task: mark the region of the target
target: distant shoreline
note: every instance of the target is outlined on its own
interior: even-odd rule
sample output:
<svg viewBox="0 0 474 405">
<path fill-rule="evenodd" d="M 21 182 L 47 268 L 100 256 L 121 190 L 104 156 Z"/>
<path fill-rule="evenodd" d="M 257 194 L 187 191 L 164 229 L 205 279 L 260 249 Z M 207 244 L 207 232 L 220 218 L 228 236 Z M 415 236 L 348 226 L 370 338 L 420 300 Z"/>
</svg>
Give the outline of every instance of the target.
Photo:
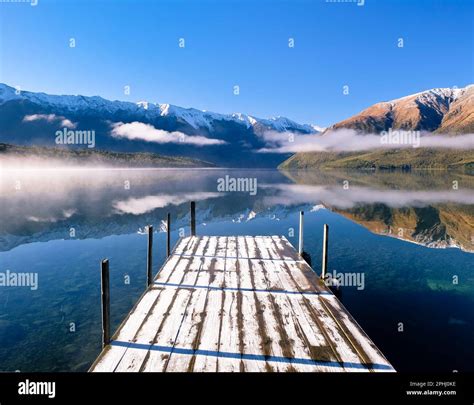
<svg viewBox="0 0 474 405">
<path fill-rule="evenodd" d="M 37 146 L 22 146 L 0 143 L 0 159 L 6 159 L 11 161 L 13 165 L 20 159 L 27 159 L 34 163 L 51 165 L 60 163 L 73 166 L 76 164 L 85 165 L 90 165 L 90 167 L 131 168 L 212 168 L 217 167 L 213 163 L 193 158 L 178 156 L 168 156 L 155 153 L 141 152 L 119 152 L 100 150 L 86 148 L 76 149 L 56 148 Z"/>
<path fill-rule="evenodd" d="M 460 150 L 444 149 L 422 148 L 404 149 L 382 149 L 370 151 L 346 152 L 315 152 L 297 153 L 278 166 L 279 170 L 330 169 L 373 170 L 403 170 L 407 171 L 414 170 L 460 170 L 470 172 L 474 172 L 474 150 Z"/>
</svg>

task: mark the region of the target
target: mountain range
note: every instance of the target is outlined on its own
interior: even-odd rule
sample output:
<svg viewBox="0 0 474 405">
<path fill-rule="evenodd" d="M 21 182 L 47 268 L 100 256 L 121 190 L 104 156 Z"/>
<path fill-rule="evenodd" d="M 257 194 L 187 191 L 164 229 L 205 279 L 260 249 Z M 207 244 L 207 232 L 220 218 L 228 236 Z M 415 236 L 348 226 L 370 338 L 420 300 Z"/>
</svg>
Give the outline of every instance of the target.
<svg viewBox="0 0 474 405">
<path fill-rule="evenodd" d="M 474 84 L 461 88 L 436 88 L 390 101 L 377 103 L 349 118 L 332 125 L 321 133 L 321 137 L 330 137 L 341 131 L 350 130 L 359 135 L 376 134 L 391 130 L 418 131 L 424 135 L 433 134 L 443 136 L 453 136 L 474 133 Z M 278 167 L 285 169 L 333 168 L 360 169 L 458 169 L 472 171 L 474 167 L 474 149 L 453 149 L 428 147 L 412 148 L 404 148 L 377 148 L 355 151 L 317 151 L 296 153 Z"/>
<path fill-rule="evenodd" d="M 285 168 L 337 167 L 364 168 L 425 167 L 445 168 L 474 166 L 473 152 L 419 149 L 415 150 L 376 150 L 360 152 L 338 152 L 270 153 L 257 153 L 269 145 L 268 135 L 277 135 L 285 139 L 287 133 L 295 134 L 300 139 L 312 141 L 316 137 L 329 137 L 339 129 L 350 129 L 362 134 L 379 134 L 390 129 L 414 130 L 446 135 L 456 135 L 474 132 L 474 84 L 461 88 L 436 88 L 390 101 L 375 104 L 356 115 L 335 124 L 326 129 L 310 124 L 301 124 L 284 117 L 263 119 L 241 113 L 223 114 L 165 104 L 141 102 L 110 101 L 98 96 L 51 95 L 18 90 L 5 84 L 0 84 L 0 143 L 22 146 L 56 147 L 55 134 L 58 130 L 94 131 L 96 150 L 115 152 L 144 152 L 169 156 L 181 156 L 206 161 L 222 167 L 275 167 L 280 164 Z M 66 145 L 70 148 L 84 148 L 84 145 Z"/>
<path fill-rule="evenodd" d="M 414 130 L 453 134 L 468 133 L 474 133 L 474 85 L 470 85 L 464 88 L 436 88 L 386 102 L 381 102 L 373 105 L 354 116 L 335 124 L 327 129 L 328 132 L 343 128 L 348 128 L 367 133 L 379 133 L 391 129 Z"/>
<path fill-rule="evenodd" d="M 255 152 L 267 144 L 263 136 L 268 131 L 279 133 L 290 132 L 304 135 L 317 134 L 324 129 L 316 126 L 297 123 L 285 117 L 262 119 L 241 113 L 221 114 L 189 108 L 184 108 L 168 104 L 158 104 L 146 102 L 138 102 L 110 101 L 98 96 L 91 97 L 64 95 L 51 95 L 18 90 L 4 84 L 0 84 L 0 142 L 18 145 L 55 146 L 55 132 L 64 128 L 78 130 L 95 131 L 95 147 L 100 150 L 123 152 L 151 152 L 163 155 L 184 156 L 211 162 L 221 166 L 274 167 L 291 154 L 283 155 L 275 153 L 260 154 Z"/>
</svg>

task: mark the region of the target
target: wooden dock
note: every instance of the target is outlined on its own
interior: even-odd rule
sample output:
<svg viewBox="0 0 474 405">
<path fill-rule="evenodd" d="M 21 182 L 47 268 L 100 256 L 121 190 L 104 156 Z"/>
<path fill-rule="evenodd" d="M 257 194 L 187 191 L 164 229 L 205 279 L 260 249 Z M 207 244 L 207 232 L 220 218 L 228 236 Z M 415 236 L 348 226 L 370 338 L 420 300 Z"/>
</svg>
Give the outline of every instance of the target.
<svg viewBox="0 0 474 405">
<path fill-rule="evenodd" d="M 339 301 L 295 250 L 284 236 L 234 236 L 224 237 L 192 236 L 180 239 L 157 275 L 91 367 L 92 372 L 132 372 L 147 371 L 170 372 L 254 372 L 267 371 L 284 372 L 288 371 L 311 372 L 365 372 L 396 371 Z"/>
</svg>

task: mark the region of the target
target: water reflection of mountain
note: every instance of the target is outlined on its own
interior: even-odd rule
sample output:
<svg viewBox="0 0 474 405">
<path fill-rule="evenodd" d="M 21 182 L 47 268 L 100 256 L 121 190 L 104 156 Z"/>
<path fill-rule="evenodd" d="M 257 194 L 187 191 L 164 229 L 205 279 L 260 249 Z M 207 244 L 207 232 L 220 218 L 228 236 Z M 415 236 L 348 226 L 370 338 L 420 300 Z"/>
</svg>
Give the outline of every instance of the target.
<svg viewBox="0 0 474 405">
<path fill-rule="evenodd" d="M 390 236 L 435 248 L 457 247 L 469 252 L 474 252 L 474 177 L 460 173 L 440 172 L 417 172 L 408 174 L 399 172 L 320 172 L 300 171 L 298 172 L 286 172 L 285 175 L 299 185 L 314 187 L 331 184 L 338 186 L 348 185 L 348 192 L 352 187 L 352 195 L 359 195 L 359 202 L 350 207 L 349 197 L 343 195 L 340 200 L 329 202 L 326 207 L 378 234 Z M 377 190 L 382 190 L 383 196 Z M 370 203 L 371 198 L 375 201 Z"/>
<path fill-rule="evenodd" d="M 474 231 L 474 207 L 470 205 L 449 205 L 445 204 L 423 207 L 391 208 L 384 204 L 374 204 L 370 206 L 366 205 L 351 209 L 343 210 L 336 208 L 332 210 L 362 225 L 374 233 L 390 236 L 420 244 L 425 246 L 441 248 L 450 247 L 458 247 L 465 251 L 474 252 Z"/>
<path fill-rule="evenodd" d="M 198 203 L 198 223 L 227 220 L 244 221 L 262 217 L 281 218 L 302 208 L 306 209 L 319 204 L 364 226 L 375 233 L 392 236 L 431 247 L 457 246 L 466 251 L 474 251 L 471 236 L 474 232 L 474 177 L 448 173 L 381 173 L 301 172 L 281 173 L 277 171 L 182 170 L 134 170 L 43 172 L 12 172 L 2 177 L 0 184 L 0 251 L 5 251 L 26 243 L 59 239 L 70 239 L 70 228 L 74 227 L 76 239 L 101 238 L 106 236 L 134 233 L 148 223 L 158 225 L 169 211 L 173 216 L 173 229 L 188 225 L 188 202 L 195 199 Z M 227 174 L 234 177 L 258 177 L 258 195 L 252 196 L 244 192 L 217 192 L 217 180 Z M 455 180 L 458 188 L 452 188 Z"/>
</svg>

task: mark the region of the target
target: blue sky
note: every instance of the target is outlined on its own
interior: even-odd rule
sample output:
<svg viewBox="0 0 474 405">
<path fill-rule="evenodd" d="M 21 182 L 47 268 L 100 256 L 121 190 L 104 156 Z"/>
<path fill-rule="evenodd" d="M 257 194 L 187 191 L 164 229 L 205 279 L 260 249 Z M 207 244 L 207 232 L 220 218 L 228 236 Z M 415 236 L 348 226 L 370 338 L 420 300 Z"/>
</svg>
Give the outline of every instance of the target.
<svg viewBox="0 0 474 405">
<path fill-rule="evenodd" d="M 375 102 L 392 99 L 434 87 L 464 86 L 473 82 L 474 56 L 473 38 L 474 2 L 467 0 L 365 0 L 363 7 L 353 3 L 328 3 L 323 0 L 186 0 L 62 0 L 38 0 L 37 7 L 26 3 L 0 3 L 0 81 L 27 90 L 59 94 L 99 95 L 111 99 L 167 103 L 225 113 L 240 112 L 262 117 L 283 115 L 301 122 L 328 125 L 350 116 Z M 185 49 L 178 46 L 179 38 L 185 38 Z M 288 47 L 288 38 L 294 38 L 295 48 Z M 70 37 L 77 41 L 74 49 L 69 46 Z M 344 85 L 349 85 L 349 95 L 342 94 Z M 235 84 L 241 88 L 237 97 L 233 92 Z M 130 85 L 130 95 L 123 93 L 126 85 Z M 397 47 L 399 38 L 403 38 L 403 48 Z"/>
</svg>

